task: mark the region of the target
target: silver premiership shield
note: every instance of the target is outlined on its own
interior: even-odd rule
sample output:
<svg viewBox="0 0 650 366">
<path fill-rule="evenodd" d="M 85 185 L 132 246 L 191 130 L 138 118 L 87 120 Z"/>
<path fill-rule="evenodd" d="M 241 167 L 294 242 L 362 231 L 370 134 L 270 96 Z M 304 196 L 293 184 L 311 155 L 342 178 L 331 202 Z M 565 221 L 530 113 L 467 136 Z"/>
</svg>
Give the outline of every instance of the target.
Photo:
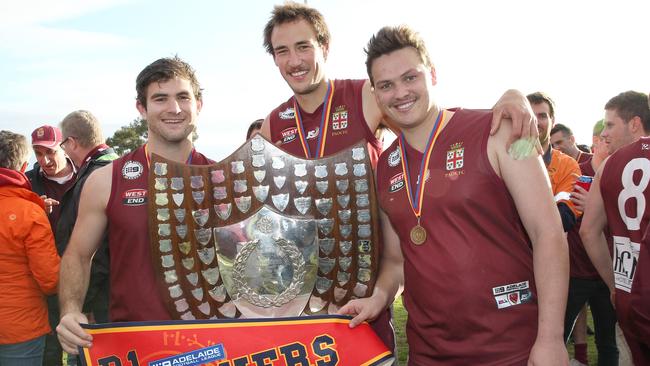
<svg viewBox="0 0 650 366">
<path fill-rule="evenodd" d="M 373 177 L 365 142 L 361 142 L 335 155 L 318 159 L 304 159 L 287 154 L 257 134 L 226 159 L 213 165 L 199 166 L 172 162 L 156 155 L 152 156 L 152 169 L 149 178 L 149 191 L 155 202 L 149 205 L 149 221 L 153 261 L 161 293 L 173 318 L 183 319 L 283 317 L 333 313 L 351 299 L 370 296 L 376 279 L 378 263 L 378 219 Z"/>
</svg>

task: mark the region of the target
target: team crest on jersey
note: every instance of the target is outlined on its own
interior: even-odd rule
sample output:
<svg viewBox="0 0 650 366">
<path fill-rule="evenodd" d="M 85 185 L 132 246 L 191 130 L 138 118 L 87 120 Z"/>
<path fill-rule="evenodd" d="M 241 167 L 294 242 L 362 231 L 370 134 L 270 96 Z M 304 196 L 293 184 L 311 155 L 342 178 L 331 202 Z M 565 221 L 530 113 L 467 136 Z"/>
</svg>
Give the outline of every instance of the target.
<svg viewBox="0 0 650 366">
<path fill-rule="evenodd" d="M 143 165 L 139 162 L 130 160 L 125 163 L 122 169 L 122 174 L 124 179 L 133 180 L 139 178 L 143 173 Z"/>
<path fill-rule="evenodd" d="M 527 303 L 532 300 L 532 293 L 530 290 L 528 281 L 525 281 L 517 283 L 494 287 L 493 292 L 498 310 L 513 306 Z"/>
<path fill-rule="evenodd" d="M 283 111 L 280 111 L 278 114 L 279 118 L 282 119 L 286 120 L 287 119 L 294 119 L 295 117 L 295 112 L 293 108 L 294 107 L 289 107 Z"/>
<path fill-rule="evenodd" d="M 147 200 L 147 189 L 132 189 L 124 192 L 122 196 L 122 201 L 125 206 L 138 206 L 146 204 Z"/>
<path fill-rule="evenodd" d="M 307 132 L 306 140 L 307 139 L 313 139 L 318 137 L 319 133 L 319 127 L 317 127 L 313 130 L 311 130 Z"/>
<path fill-rule="evenodd" d="M 464 165 L 464 147 L 462 147 L 462 142 L 456 143 L 450 146 L 450 148 L 447 152 L 446 166 L 446 170 L 449 171 L 460 169 L 462 169 Z"/>
<path fill-rule="evenodd" d="M 401 158 L 401 154 L 399 148 L 399 147 L 388 155 L 388 164 L 390 167 L 394 167 L 400 164 Z"/>
<path fill-rule="evenodd" d="M 332 115 L 332 129 L 335 131 L 343 130 L 347 128 L 348 124 L 348 112 L 345 105 L 336 107 L 335 111 Z"/>
<path fill-rule="evenodd" d="M 393 193 L 398 191 L 402 189 L 403 188 L 405 184 L 403 174 L 404 173 L 400 172 L 392 177 L 390 179 L 389 193 Z"/>
</svg>

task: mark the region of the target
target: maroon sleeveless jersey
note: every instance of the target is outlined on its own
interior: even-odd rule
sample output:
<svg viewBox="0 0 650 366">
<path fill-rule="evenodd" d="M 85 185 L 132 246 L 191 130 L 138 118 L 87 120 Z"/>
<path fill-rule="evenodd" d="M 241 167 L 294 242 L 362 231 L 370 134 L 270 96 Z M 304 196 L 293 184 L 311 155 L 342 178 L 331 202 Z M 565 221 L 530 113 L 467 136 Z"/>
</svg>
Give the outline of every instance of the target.
<svg viewBox="0 0 650 366">
<path fill-rule="evenodd" d="M 380 142 L 369 128 L 363 114 L 362 101 L 362 90 L 365 80 L 334 80 L 334 90 L 324 152 L 325 156 L 331 155 L 351 146 L 361 140 L 367 140 L 371 163 L 375 166 L 382 148 Z M 280 148 L 294 155 L 305 157 L 295 119 L 293 96 L 285 102 L 271 112 L 270 119 L 271 140 Z M 300 108 L 300 115 L 302 119 L 306 137 L 312 156 L 318 149 L 318 139 L 320 135 L 320 126 L 324 104 L 322 104 L 312 113 L 308 113 Z"/>
<path fill-rule="evenodd" d="M 160 294 L 152 263 L 148 225 L 148 196 L 147 192 L 149 167 L 143 146 L 113 162 L 111 195 L 106 208 L 108 223 L 110 262 L 110 317 L 112 321 L 170 320 L 170 318 Z M 209 159 L 193 150 L 190 160 L 192 164 L 204 165 L 210 163 Z"/>
<path fill-rule="evenodd" d="M 525 364 L 537 333 L 537 305 L 531 244 L 518 215 L 514 202 L 501 178 L 494 172 L 487 155 L 487 144 L 492 116 L 491 112 L 459 109 L 440 133 L 430 159 L 424 194 L 421 225 L 427 230 L 426 242 L 415 246 L 410 239 L 410 230 L 418 223 L 408 201 L 397 140 L 380 158 L 377 169 L 377 182 L 379 201 L 399 237 L 404 260 L 405 287 L 404 303 L 408 312 L 407 333 L 409 345 L 409 363 L 415 365 L 500 365 Z M 416 182 L 423 154 L 407 145 L 406 152 L 412 181 Z"/>
<path fill-rule="evenodd" d="M 583 279 L 596 280 L 600 279 L 600 276 L 591 261 L 586 252 L 579 233 L 582 217 L 580 217 L 572 229 L 567 234 L 567 239 L 569 247 L 570 261 L 570 277 Z M 591 163 L 591 154 L 582 153 L 579 158 L 579 159 L 584 156 L 588 156 L 588 159 L 583 158 L 583 161 L 579 165 L 582 175 L 594 177 L 595 172 Z"/>
<path fill-rule="evenodd" d="M 635 271 L 638 267 L 638 257 L 640 248 L 650 216 L 650 191 L 648 187 L 650 180 L 650 138 L 642 138 L 637 141 L 621 148 L 609 157 L 603 170 L 600 185 L 609 231 L 613 241 L 613 267 L 616 289 L 616 307 L 617 317 L 633 354 L 637 345 L 635 339 L 631 338 L 630 309 L 629 305 L 631 292 L 634 286 Z"/>
<path fill-rule="evenodd" d="M 631 294 L 630 305 L 631 310 L 630 321 L 632 328 L 632 334 L 641 342 L 639 358 L 642 362 L 637 362 L 643 365 L 650 364 L 650 236 L 646 228 L 646 234 L 641 244 L 640 249 L 638 263 L 635 275 L 634 284 Z"/>
</svg>

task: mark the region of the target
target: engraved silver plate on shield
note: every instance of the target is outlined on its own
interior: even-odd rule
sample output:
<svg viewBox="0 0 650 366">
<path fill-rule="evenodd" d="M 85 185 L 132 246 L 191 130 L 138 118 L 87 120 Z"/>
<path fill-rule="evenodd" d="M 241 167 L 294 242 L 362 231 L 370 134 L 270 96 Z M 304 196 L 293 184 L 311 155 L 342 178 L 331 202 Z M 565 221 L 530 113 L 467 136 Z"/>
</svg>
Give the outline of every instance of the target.
<svg viewBox="0 0 650 366">
<path fill-rule="evenodd" d="M 266 170 L 255 170 L 253 173 L 254 176 L 258 183 L 262 183 L 264 181 L 266 174 Z"/>
<path fill-rule="evenodd" d="M 344 195 L 337 195 L 337 201 L 340 207 L 343 208 L 347 208 L 350 200 L 350 195 L 348 194 Z"/>
<path fill-rule="evenodd" d="M 348 190 L 349 186 L 349 180 L 345 179 L 341 180 L 337 180 L 336 183 L 337 190 L 341 193 L 345 193 Z"/>
<path fill-rule="evenodd" d="M 224 170 L 214 170 L 210 172 L 211 174 L 211 179 L 212 183 L 217 184 L 223 183 L 225 180 Z"/>
<path fill-rule="evenodd" d="M 161 208 L 157 209 L 157 220 L 160 221 L 168 221 L 170 217 L 169 209 L 167 208 Z"/>
<path fill-rule="evenodd" d="M 355 160 L 360 161 L 364 159 L 365 157 L 365 152 L 363 148 L 359 147 L 360 148 L 353 148 L 352 151 L 352 158 Z"/>
<path fill-rule="evenodd" d="M 315 168 L 314 175 L 317 178 L 322 179 L 328 176 L 327 166 L 325 165 L 317 165 L 313 168 Z"/>
<path fill-rule="evenodd" d="M 315 202 L 317 210 L 324 216 L 327 216 L 332 208 L 333 202 L 331 198 L 323 198 L 321 199 L 316 199 Z"/>
<path fill-rule="evenodd" d="M 282 189 L 283 185 L 284 186 L 286 179 L 286 177 L 284 176 L 274 176 L 273 179 L 275 184 L 278 189 Z"/>
<path fill-rule="evenodd" d="M 265 156 L 262 154 L 255 154 L 257 155 L 252 155 L 251 159 L 252 157 L 251 163 L 253 167 L 258 168 L 265 166 L 266 162 L 265 160 Z"/>
<path fill-rule="evenodd" d="M 183 240 L 186 238 L 187 232 L 187 225 L 177 225 L 175 228 L 177 234 L 180 239 Z"/>
<path fill-rule="evenodd" d="M 167 173 L 167 164 L 165 163 L 160 162 L 156 162 L 154 166 L 154 173 L 159 176 L 166 175 Z"/>
<path fill-rule="evenodd" d="M 368 207 L 369 203 L 369 198 L 368 194 L 360 194 L 356 196 L 356 203 L 357 207 L 363 208 L 364 207 Z"/>
<path fill-rule="evenodd" d="M 295 164 L 294 167 L 294 175 L 298 177 L 305 177 L 303 176 L 307 175 L 306 164 L 302 163 L 304 164 Z"/>
<path fill-rule="evenodd" d="M 354 164 L 353 167 L 353 174 L 358 177 L 361 177 L 366 175 L 366 165 L 362 163 L 358 164 Z"/>
<path fill-rule="evenodd" d="M 324 180 L 326 181 L 316 181 L 316 187 L 318 191 L 322 194 L 326 194 L 325 193 L 328 189 L 328 181 Z"/>
<path fill-rule="evenodd" d="M 245 170 L 243 161 L 233 161 L 235 162 L 231 162 L 231 172 L 235 174 L 240 174 L 244 172 Z"/>
<path fill-rule="evenodd" d="M 318 226 L 319 230 L 322 235 L 327 236 L 332 232 L 334 221 L 333 219 L 321 219 L 319 220 L 318 221 Z"/>
<path fill-rule="evenodd" d="M 199 205 L 201 205 L 204 200 L 205 196 L 205 192 L 203 191 L 192 191 L 192 196 L 195 202 Z"/>
<path fill-rule="evenodd" d="M 167 178 L 155 178 L 155 184 L 154 188 L 157 190 L 163 191 L 167 189 Z"/>
<path fill-rule="evenodd" d="M 339 176 L 343 176 L 349 173 L 348 172 L 347 164 L 344 162 L 340 163 L 336 163 L 335 166 L 335 174 Z"/>
<path fill-rule="evenodd" d="M 245 180 L 234 180 L 234 186 L 233 188 L 236 193 L 243 193 L 247 191 L 248 190 L 247 181 Z"/>
<path fill-rule="evenodd" d="M 188 255 L 192 249 L 192 245 L 190 242 L 184 241 L 186 242 L 182 242 L 178 243 L 179 251 L 185 255 Z"/>
<path fill-rule="evenodd" d="M 251 205 L 251 196 L 243 196 L 241 197 L 235 197 L 234 200 L 236 205 L 240 212 L 245 213 L 250 209 Z"/>
<path fill-rule="evenodd" d="M 298 197 L 294 198 L 294 205 L 299 212 L 303 215 L 305 215 L 311 206 L 311 197 Z"/>
<path fill-rule="evenodd" d="M 210 216 L 210 212 L 209 209 L 198 209 L 200 210 L 196 210 L 192 211 L 192 216 L 197 225 L 202 226 L 204 226 L 208 221 Z"/>
<path fill-rule="evenodd" d="M 214 209 L 218 217 L 222 219 L 222 220 L 226 220 L 230 217 L 232 210 L 232 204 L 228 203 L 226 204 L 222 204 L 214 205 Z"/>
<path fill-rule="evenodd" d="M 253 186 L 253 192 L 256 198 L 259 202 L 263 202 L 267 199 L 269 191 L 269 186 L 267 185 L 263 185 L 258 186 Z"/>
<path fill-rule="evenodd" d="M 289 194 L 279 194 L 277 195 L 272 195 L 272 201 L 275 207 L 280 211 L 284 211 L 286 208 L 289 202 Z"/>
<path fill-rule="evenodd" d="M 226 187 L 220 186 L 214 186 L 213 189 L 213 198 L 216 200 L 222 200 L 227 198 L 227 192 Z"/>
<path fill-rule="evenodd" d="M 212 236 L 212 229 L 208 228 L 202 228 L 200 229 L 195 229 L 194 232 L 195 237 L 200 244 L 204 247 L 209 244 L 210 241 Z"/>
<path fill-rule="evenodd" d="M 191 176 L 190 179 L 190 185 L 192 189 L 202 189 L 204 186 L 203 176 Z"/>
<path fill-rule="evenodd" d="M 168 198 L 166 193 L 156 193 L 155 196 L 155 201 L 156 205 L 161 206 L 166 206 L 168 203 Z"/>
<path fill-rule="evenodd" d="M 182 177 L 172 177 L 171 180 L 171 188 L 174 190 L 183 190 L 184 188 L 184 182 Z"/>
<path fill-rule="evenodd" d="M 358 179 L 354 181 L 355 188 L 355 192 L 360 193 L 367 192 L 368 190 L 368 183 L 367 179 Z"/>
<path fill-rule="evenodd" d="M 300 180 L 296 180 L 294 183 L 295 186 L 298 193 L 302 195 L 304 193 L 308 186 L 308 181 Z"/>
<path fill-rule="evenodd" d="M 272 167 L 277 170 L 281 169 L 285 167 L 285 163 L 284 159 L 280 156 L 275 156 L 273 157 L 272 158 Z"/>
<path fill-rule="evenodd" d="M 259 152 L 264 150 L 264 146 L 265 144 L 264 140 L 260 137 L 259 136 L 255 136 L 255 137 L 251 139 L 251 150 L 255 152 Z"/>
<path fill-rule="evenodd" d="M 347 256 L 349 253 L 352 247 L 352 242 L 350 241 L 340 241 L 339 246 L 340 249 L 343 254 Z"/>
</svg>

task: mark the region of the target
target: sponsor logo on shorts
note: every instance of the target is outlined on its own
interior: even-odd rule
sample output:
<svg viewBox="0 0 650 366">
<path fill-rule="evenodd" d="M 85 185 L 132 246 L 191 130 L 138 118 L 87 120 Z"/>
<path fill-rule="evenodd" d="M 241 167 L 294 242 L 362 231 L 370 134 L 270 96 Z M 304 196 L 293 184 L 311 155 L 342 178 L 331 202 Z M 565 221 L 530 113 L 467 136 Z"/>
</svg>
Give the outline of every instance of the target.
<svg viewBox="0 0 650 366">
<path fill-rule="evenodd" d="M 122 169 L 122 174 L 124 179 L 133 180 L 139 178 L 143 172 L 143 165 L 139 162 L 130 160 L 125 163 Z"/>
<path fill-rule="evenodd" d="M 526 303 L 532 301 L 532 293 L 529 288 L 529 281 L 524 281 L 522 282 L 500 286 L 493 288 L 493 294 L 495 297 L 496 304 L 498 309 L 502 309 L 513 306 Z"/>
<path fill-rule="evenodd" d="M 405 184 L 404 180 L 403 173 L 400 172 L 392 177 L 390 179 L 389 193 L 393 193 L 398 191 L 402 189 L 403 188 Z"/>
<path fill-rule="evenodd" d="M 124 205 L 129 206 L 138 206 L 146 204 L 147 200 L 147 189 L 132 189 L 124 192 L 122 196 L 122 201 Z"/>
<path fill-rule="evenodd" d="M 286 110 L 282 111 L 280 111 L 278 115 L 280 119 L 294 119 L 295 117 L 295 113 L 293 108 L 292 107 L 288 107 Z"/>
</svg>

